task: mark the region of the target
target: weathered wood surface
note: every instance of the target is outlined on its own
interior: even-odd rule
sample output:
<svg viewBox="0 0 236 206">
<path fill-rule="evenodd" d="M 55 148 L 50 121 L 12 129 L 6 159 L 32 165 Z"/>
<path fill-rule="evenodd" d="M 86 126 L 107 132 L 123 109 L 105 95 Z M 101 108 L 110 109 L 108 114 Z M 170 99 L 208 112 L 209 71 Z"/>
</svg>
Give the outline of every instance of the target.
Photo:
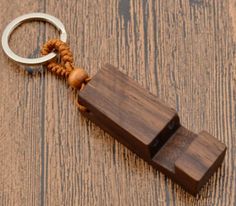
<svg viewBox="0 0 236 206">
<path fill-rule="evenodd" d="M 191 0 L 187 1 L 175 0 L 166 1 L 126 0 L 71 1 L 53 0 L 49 1 L 15 0 L 11 1 L 1 0 L 0 34 L 9 21 L 22 14 L 34 11 L 46 12 L 56 16 L 64 22 L 69 36 L 69 41 L 75 56 L 76 64 L 85 68 L 93 76 L 106 61 L 122 68 L 125 73 L 134 79 L 141 85 L 177 110 L 184 125 L 194 131 L 207 130 L 228 146 L 225 160 L 221 168 L 196 198 L 186 193 L 176 184 L 157 171 L 86 119 L 81 116 L 75 106 L 73 93 L 62 80 L 46 72 L 30 75 L 12 62 L 1 52 L 0 89 L 0 205 L 144 205 L 236 205 L 236 199 L 236 106 L 236 70 L 235 66 L 236 18 L 235 0 Z M 12 37 L 11 44 L 15 51 L 22 55 L 32 57 L 37 56 L 41 45 L 46 40 L 57 35 L 54 29 L 41 23 L 30 23 L 19 28 Z"/>
</svg>

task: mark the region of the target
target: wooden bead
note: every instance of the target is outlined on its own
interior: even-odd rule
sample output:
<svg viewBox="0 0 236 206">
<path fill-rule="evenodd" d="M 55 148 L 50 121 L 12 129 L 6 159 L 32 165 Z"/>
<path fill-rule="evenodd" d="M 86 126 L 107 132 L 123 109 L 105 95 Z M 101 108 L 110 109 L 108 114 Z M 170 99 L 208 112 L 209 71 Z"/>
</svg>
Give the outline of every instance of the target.
<svg viewBox="0 0 236 206">
<path fill-rule="evenodd" d="M 69 75 L 68 80 L 68 84 L 73 88 L 80 89 L 85 80 L 88 78 L 88 75 L 86 71 L 80 68 L 72 70 L 70 74 Z"/>
</svg>

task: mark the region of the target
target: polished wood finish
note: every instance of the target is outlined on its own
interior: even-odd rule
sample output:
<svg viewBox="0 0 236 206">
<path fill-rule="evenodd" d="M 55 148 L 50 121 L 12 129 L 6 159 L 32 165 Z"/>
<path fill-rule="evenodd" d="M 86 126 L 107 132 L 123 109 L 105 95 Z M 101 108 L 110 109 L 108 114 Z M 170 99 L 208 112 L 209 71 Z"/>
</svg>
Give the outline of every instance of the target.
<svg viewBox="0 0 236 206">
<path fill-rule="evenodd" d="M 178 182 L 181 182 L 191 193 L 196 194 L 199 190 L 216 170 L 222 162 L 224 158 L 226 150 L 226 146 L 215 138 L 206 132 L 204 131 L 197 136 L 184 153 L 179 157 L 175 163 L 175 169 L 176 179 L 179 179 Z"/>
<path fill-rule="evenodd" d="M 198 135 L 192 132 L 181 126 L 177 130 L 172 136 L 164 147 L 155 156 L 152 160 L 151 164 L 170 177 L 184 188 L 193 195 L 195 195 L 199 192 L 202 187 L 209 179 L 214 173 L 221 164 L 225 156 L 226 150 L 226 146 L 221 142 L 211 135 L 205 131 L 200 132 Z"/>
<path fill-rule="evenodd" d="M 206 132 L 201 132 L 198 136 L 179 125 L 179 118 L 175 111 L 159 101 L 156 97 L 146 91 L 130 78 L 126 75 L 110 64 L 106 64 L 99 71 L 79 94 L 79 103 L 88 108 L 83 114 L 142 158 L 167 175 L 184 187 L 191 194 L 196 195 L 204 184 L 208 181 L 210 177 L 218 168 L 221 164 L 225 156 L 226 146 L 215 138 Z M 172 167 L 164 168 L 166 164 Z M 162 157 L 164 152 L 165 158 Z"/>
<path fill-rule="evenodd" d="M 30 75 L 18 65 L 12 62 L 5 56 L 0 48 L 0 156 L 0 205 L 9 206 L 17 205 L 28 206 L 88 205 L 117 206 L 144 206 L 203 206 L 207 205 L 222 206 L 235 206 L 236 200 L 235 192 L 236 184 L 235 159 L 236 115 L 236 78 L 235 60 L 236 24 L 235 0 L 148 0 L 100 0 L 94 1 L 76 0 L 0 0 L 0 35 L 9 21 L 23 14 L 31 12 L 46 12 L 59 18 L 65 26 L 69 39 L 69 43 L 75 56 L 75 65 L 86 69 L 90 76 L 95 75 L 104 63 L 108 62 L 119 67 L 126 74 L 177 111 L 183 125 L 191 131 L 197 132 L 205 129 L 227 145 L 227 152 L 222 166 L 195 198 L 153 167 L 148 164 L 97 126 L 82 116 L 74 103 L 74 96 L 64 81 L 47 72 Z M 14 51 L 23 56 L 33 57 L 39 55 L 40 46 L 47 40 L 58 36 L 53 27 L 37 22 L 32 22 L 23 25 L 13 33 L 10 43 Z"/>
<path fill-rule="evenodd" d="M 117 69 L 108 64 L 103 67 L 87 85 L 85 89 L 79 93 L 79 102 L 87 108 L 90 112 L 86 116 L 92 116 L 91 118 L 99 125 L 110 134 L 117 137 L 120 141 L 143 158 L 147 160 L 151 159 L 173 133 L 179 125 L 179 119 L 176 112 L 162 103 L 154 96 L 141 87 L 127 76 L 123 74 Z"/>
</svg>

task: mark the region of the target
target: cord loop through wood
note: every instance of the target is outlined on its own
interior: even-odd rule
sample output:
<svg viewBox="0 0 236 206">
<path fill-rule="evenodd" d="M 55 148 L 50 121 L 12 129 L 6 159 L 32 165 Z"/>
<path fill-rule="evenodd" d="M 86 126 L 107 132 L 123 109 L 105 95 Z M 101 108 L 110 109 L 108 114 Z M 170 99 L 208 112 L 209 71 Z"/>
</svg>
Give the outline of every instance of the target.
<svg viewBox="0 0 236 206">
<path fill-rule="evenodd" d="M 73 55 L 68 44 L 58 39 L 54 39 L 50 40 L 44 44 L 41 50 L 41 54 L 43 55 L 47 55 L 51 52 L 55 52 L 59 54 L 60 57 L 59 64 L 57 60 L 53 60 L 46 64 L 48 70 L 53 73 L 57 75 L 62 77 L 67 78 L 69 85 L 73 88 L 80 90 L 80 91 L 84 89 L 84 87 L 91 79 L 85 70 L 81 68 L 76 68 L 75 70 L 73 63 Z M 78 107 L 81 112 L 83 112 L 87 111 L 86 107 L 85 107 L 78 102 Z"/>
</svg>

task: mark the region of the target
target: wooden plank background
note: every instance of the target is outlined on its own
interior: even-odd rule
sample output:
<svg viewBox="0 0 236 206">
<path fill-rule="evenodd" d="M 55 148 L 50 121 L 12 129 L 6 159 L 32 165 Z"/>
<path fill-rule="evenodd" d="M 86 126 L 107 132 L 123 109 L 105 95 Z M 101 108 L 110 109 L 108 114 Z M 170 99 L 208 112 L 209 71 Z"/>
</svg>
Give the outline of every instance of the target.
<svg viewBox="0 0 236 206">
<path fill-rule="evenodd" d="M 138 205 L 142 206 L 157 205 L 210 205 L 229 206 L 236 205 L 236 69 L 235 65 L 236 41 L 236 0 L 171 0 L 167 1 L 157 0 L 50 0 L 11 0 L 0 0 L 0 34 L 12 18 L 31 12 L 45 12 L 60 18 L 64 24 L 69 35 L 69 42 L 75 55 L 75 61 L 77 65 L 85 68 L 92 76 L 98 71 L 101 65 L 107 62 L 119 67 L 124 72 L 178 111 L 184 126 L 196 132 L 205 129 L 227 144 L 228 149 L 223 165 L 195 199 L 170 180 L 150 166 L 93 124 L 81 116 L 75 105 L 74 94 L 68 87 L 64 81 L 39 68 L 39 72 L 31 74 L 32 68 L 26 68 L 29 73 L 8 59 L 1 50 L 0 57 L 1 66 L 0 73 L 0 206 L 67 205 Z M 37 57 L 42 44 L 47 40 L 59 36 L 53 27 L 43 23 L 34 22 L 25 24 L 16 30 L 10 41 L 12 47 L 18 54 L 29 57 Z"/>
</svg>

